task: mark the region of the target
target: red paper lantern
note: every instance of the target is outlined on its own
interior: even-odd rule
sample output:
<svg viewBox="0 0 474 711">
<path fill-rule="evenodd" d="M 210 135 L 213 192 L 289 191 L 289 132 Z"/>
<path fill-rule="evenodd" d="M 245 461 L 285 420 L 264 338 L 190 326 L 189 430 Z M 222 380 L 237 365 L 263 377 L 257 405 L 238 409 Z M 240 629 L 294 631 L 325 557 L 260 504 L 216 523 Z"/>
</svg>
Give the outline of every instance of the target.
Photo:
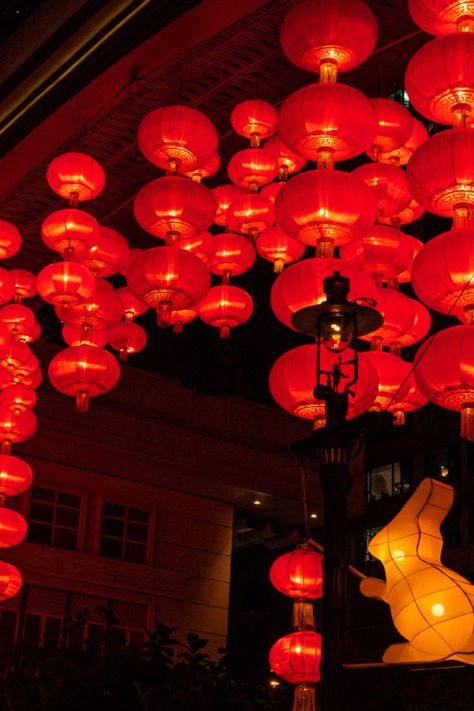
<svg viewBox="0 0 474 711">
<path fill-rule="evenodd" d="M 9 272 L 14 285 L 15 292 L 15 296 L 14 298 L 15 302 L 20 303 L 24 299 L 33 297 L 36 293 L 36 276 L 30 271 L 22 269 L 14 269 Z"/>
<path fill-rule="evenodd" d="M 56 355 L 50 363 L 48 372 L 51 383 L 59 392 L 76 398 L 76 410 L 82 412 L 88 411 L 89 398 L 108 392 L 116 385 L 120 376 L 120 368 L 115 358 L 107 351 L 97 347 L 86 345 L 80 345 L 67 348 Z"/>
<path fill-rule="evenodd" d="M 281 407 L 292 414 L 302 418 L 312 420 L 314 428 L 324 427 L 326 419 L 326 407 L 324 401 L 316 399 L 314 395 L 314 390 L 316 383 L 316 367 L 317 349 L 316 345 L 303 345 L 288 351 L 278 358 L 271 370 L 269 376 L 269 385 L 272 396 Z M 358 378 L 352 389 L 354 394 L 349 396 L 349 418 L 355 417 L 365 412 L 373 402 L 377 392 L 377 381 L 374 369 L 368 364 L 360 362 Z M 321 351 L 321 369 L 329 371 L 339 361 L 340 355 L 333 353 L 324 348 Z M 353 366 L 344 366 L 355 355 L 353 350 L 349 348 L 344 352 L 343 372 L 353 377 Z"/>
<path fill-rule="evenodd" d="M 183 175 L 192 179 L 200 183 L 202 179 L 205 179 L 214 175 L 218 172 L 221 166 L 221 160 L 219 154 L 215 153 L 205 165 L 199 168 L 184 173 Z"/>
<path fill-rule="evenodd" d="M 316 683 L 320 678 L 321 646 L 321 635 L 309 629 L 304 631 L 294 632 L 279 639 L 272 647 L 270 653 L 270 664 L 273 671 L 284 680 L 294 684 L 309 683 Z"/>
<path fill-rule="evenodd" d="M 69 200 L 83 201 L 93 199 L 102 192 L 105 184 L 105 174 L 99 163 L 92 157 L 83 153 L 75 152 L 69 152 L 58 156 L 49 163 L 46 177 L 49 185 L 55 193 Z"/>
<path fill-rule="evenodd" d="M 280 190 L 275 201 L 275 215 L 279 226 L 291 236 L 309 245 L 316 246 L 321 256 L 330 256 L 334 246 L 339 246 L 351 241 L 356 234 L 367 231 L 375 221 L 376 213 L 376 203 L 371 191 L 357 176 L 340 171 L 319 171 L 307 171 L 294 177 Z"/>
<path fill-rule="evenodd" d="M 203 232 L 189 239 L 177 241 L 177 246 L 180 248 L 191 252 L 200 259 L 203 263 L 207 265 L 214 254 L 215 248 L 215 238 L 210 232 Z"/>
<path fill-rule="evenodd" d="M 123 267 L 120 271 L 120 273 L 124 276 L 126 276 L 127 272 L 128 266 L 135 255 L 138 254 L 143 253 L 144 250 L 139 248 L 131 248 L 133 249 L 129 249 L 129 251 L 126 264 Z"/>
<path fill-rule="evenodd" d="M 371 157 L 377 159 L 379 154 L 393 151 L 403 146 L 410 137 L 413 129 L 413 119 L 409 111 L 401 104 L 391 99 L 381 98 L 371 99 L 371 103 L 375 111 L 378 125 L 377 132 L 372 145 Z"/>
<path fill-rule="evenodd" d="M 398 229 L 382 225 L 375 225 L 372 229 L 345 246 L 341 248 L 341 258 L 356 264 L 374 279 L 375 283 L 379 286 L 384 282 L 390 281 L 408 268 L 412 254 L 412 247 L 406 235 Z"/>
<path fill-rule="evenodd" d="M 471 167 L 474 159 L 474 132 L 469 128 L 456 128 L 435 134 L 417 148 L 409 162 L 407 170 L 407 179 L 410 191 L 417 202 L 433 213 L 448 217 L 454 217 L 457 227 L 468 226 L 474 202 L 474 174 Z"/>
<path fill-rule="evenodd" d="M 35 434 L 37 426 L 37 420 L 35 414 L 30 410 L 26 410 L 16 416 L 6 405 L 0 404 L 0 432 L 1 454 L 10 454 L 12 444 L 25 441 Z"/>
<path fill-rule="evenodd" d="M 110 346 L 119 352 L 121 360 L 127 360 L 128 355 L 137 353 L 145 347 L 147 342 L 147 336 L 145 330 L 139 325 L 131 321 L 125 321 L 110 328 L 108 332 L 108 341 Z"/>
<path fill-rule="evenodd" d="M 251 296 L 244 290 L 238 287 L 223 284 L 210 289 L 206 296 L 198 303 L 198 316 L 206 323 L 220 329 L 220 338 L 228 338 L 230 334 L 230 329 L 245 323 L 251 316 L 253 312 L 253 302 Z"/>
<path fill-rule="evenodd" d="M 409 0 L 408 4 L 410 13 L 415 23 L 428 33 L 436 35 L 443 35 L 458 32 L 468 32 L 474 30 L 474 6 L 471 0 Z"/>
<path fill-rule="evenodd" d="M 250 269 L 255 262 L 256 256 L 256 250 L 247 238 L 237 234 L 229 233 L 222 233 L 213 237 L 214 243 L 214 252 L 207 265 L 211 273 L 218 275 L 223 277 L 225 283 L 228 283 L 230 276 L 235 276 L 244 273 Z"/>
<path fill-rule="evenodd" d="M 170 242 L 174 240 L 187 239 L 208 229 L 213 221 L 217 207 L 217 201 L 213 193 L 203 185 L 187 178 L 176 176 L 167 176 L 149 182 L 139 190 L 134 202 L 134 214 L 137 221 L 143 229 L 155 236 Z"/>
<path fill-rule="evenodd" d="M 474 442 L 474 328 L 470 325 L 458 325 L 440 331 L 426 340 L 418 350 L 415 359 L 415 377 L 417 384 L 427 398 L 436 404 L 450 410 L 461 411 L 461 436 Z"/>
<path fill-rule="evenodd" d="M 137 317 L 147 312 L 148 306 L 132 292 L 128 286 L 124 286 L 116 291 L 121 297 L 123 304 L 123 314 L 126 320 L 132 321 Z"/>
<path fill-rule="evenodd" d="M 412 198 L 408 185 L 405 171 L 395 165 L 379 163 L 370 163 L 361 166 L 354 170 L 352 174 L 364 182 L 372 192 L 377 202 L 377 213 L 378 217 L 383 218 L 392 217 L 410 205 Z"/>
<path fill-rule="evenodd" d="M 423 143 L 428 137 L 427 131 L 423 124 L 417 119 L 413 118 L 413 128 L 410 136 L 401 147 L 386 153 L 383 152 L 378 154 L 378 161 L 382 163 L 391 163 L 398 166 L 406 165 L 417 147 Z"/>
<path fill-rule="evenodd" d="M 0 396 L 0 403 L 10 408 L 15 415 L 18 415 L 26 410 L 30 410 L 36 405 L 37 397 L 34 389 L 30 388 L 20 382 L 19 384 L 14 384 L 4 389 Z"/>
<path fill-rule="evenodd" d="M 160 319 L 168 326 L 169 314 L 174 310 L 187 309 L 200 301 L 209 290 L 210 282 L 209 272 L 203 262 L 192 253 L 173 246 L 150 248 L 134 258 L 128 268 L 127 277 L 128 287 L 147 305 L 157 310 Z"/>
<path fill-rule="evenodd" d="M 11 340 L 0 346 L 0 365 L 5 368 L 11 373 L 17 375 L 22 382 L 22 376 L 33 373 L 39 366 L 39 362 L 37 358 L 31 351 L 27 345 L 16 340 Z"/>
<path fill-rule="evenodd" d="M 279 181 L 281 182 L 274 182 L 269 184 L 265 186 L 261 189 L 260 194 L 263 197 L 270 199 L 273 204 L 275 203 L 276 197 L 286 182 Z"/>
<path fill-rule="evenodd" d="M 388 225 L 399 227 L 404 224 L 409 224 L 420 218 L 425 213 L 425 209 L 418 204 L 413 198 L 408 206 L 394 215 L 388 217 L 381 215 L 378 216 L 378 223 Z"/>
<path fill-rule="evenodd" d="M 15 286 L 13 280 L 9 271 L 0 267 L 0 305 L 5 304 L 11 300 L 15 297 Z"/>
<path fill-rule="evenodd" d="M 392 411 L 395 404 L 402 401 L 410 390 L 411 384 L 408 377 L 412 369 L 412 364 L 402 360 L 399 356 L 389 353 L 381 351 L 370 351 L 359 354 L 359 365 L 368 362 L 375 369 L 378 379 L 378 388 L 377 393 L 369 409 L 372 411 Z"/>
<path fill-rule="evenodd" d="M 407 370 L 407 376 L 406 387 L 403 388 L 403 392 L 395 397 L 387 410 L 393 413 L 394 421 L 395 425 L 400 426 L 405 424 L 405 414 L 419 409 L 427 404 L 428 400 L 417 384 L 410 366 Z"/>
<path fill-rule="evenodd" d="M 318 552 L 309 546 L 302 545 L 292 552 L 280 555 L 273 563 L 270 569 L 270 579 L 273 586 L 280 592 L 292 598 L 303 600 L 314 600 L 322 596 L 323 577 L 322 564 L 322 554 Z"/>
<path fill-rule="evenodd" d="M 258 237 L 256 243 L 257 251 L 261 257 L 273 263 L 275 273 L 280 273 L 286 264 L 289 264 L 301 258 L 305 251 L 305 246 L 299 241 L 294 239 L 278 227 L 274 227 L 264 230 Z"/>
<path fill-rule="evenodd" d="M 334 162 L 354 157 L 370 149 L 377 131 L 377 121 L 375 111 L 369 99 L 356 89 L 342 84 L 311 84 L 291 94 L 282 104 L 279 115 L 278 132 L 282 139 L 289 147 L 309 160 L 317 161 L 319 167 L 333 167 Z"/>
<path fill-rule="evenodd" d="M 41 334 L 41 328 L 39 324 L 36 320 L 33 311 L 29 308 L 17 302 L 12 304 L 8 304 L 0 308 L 0 320 L 6 328 L 8 332 L 8 337 L 14 340 L 17 340 L 23 343 L 28 343 L 37 339 Z M 5 340 L 5 335 L 3 327 L 0 331 L 0 342 Z"/>
<path fill-rule="evenodd" d="M 474 282 L 471 277 L 474 272 L 474 229 L 459 229 L 446 232 L 433 238 L 419 252 L 413 264 L 412 276 L 414 289 L 418 297 L 429 307 L 443 313 L 452 313 L 469 322 L 474 321 Z"/>
<path fill-rule="evenodd" d="M 214 223 L 221 226 L 226 226 L 227 222 L 227 216 L 226 214 L 229 207 L 233 200 L 245 194 L 245 190 L 232 183 L 222 185 L 215 188 L 212 191 L 217 200 L 217 210 L 214 219 Z"/>
<path fill-rule="evenodd" d="M 24 373 L 15 371 L 14 369 L 0 368 L 0 389 L 4 389 L 20 382 L 30 388 L 37 389 L 41 383 L 42 379 L 42 373 L 39 367 L 35 370 Z"/>
<path fill-rule="evenodd" d="M 277 111 L 274 106 L 265 101 L 258 99 L 244 101 L 236 105 L 232 111 L 231 116 L 232 127 L 236 133 L 249 139 L 252 147 L 259 147 L 261 140 L 270 137 L 276 132 L 276 128 L 278 116 Z"/>
<path fill-rule="evenodd" d="M 361 339 L 371 342 L 373 348 L 378 349 L 388 347 L 397 354 L 400 348 L 416 343 L 426 336 L 431 326 L 431 319 L 425 307 L 417 301 L 394 289 L 376 288 L 376 308 L 382 315 L 384 320 L 382 326 L 368 335 L 361 336 Z"/>
<path fill-rule="evenodd" d="M 14 597 L 19 592 L 23 584 L 22 577 L 18 569 L 12 565 L 2 561 L 0 564 L 0 602 Z"/>
<path fill-rule="evenodd" d="M 118 273 L 124 268 L 128 261 L 129 249 L 128 242 L 120 233 L 113 229 L 105 226 L 100 226 L 98 236 L 92 247 L 86 252 L 74 256 L 75 260 L 79 262 L 91 272 L 95 277 L 108 277 Z"/>
<path fill-rule="evenodd" d="M 92 329 L 103 330 L 114 324 L 119 322 L 122 316 L 123 308 L 123 303 L 120 297 L 113 288 L 110 283 L 102 279 L 96 279 L 96 289 L 94 295 L 88 299 L 80 303 L 66 307 L 60 306 L 55 306 L 56 314 L 60 320 L 75 328 L 82 328 L 86 331 Z"/>
<path fill-rule="evenodd" d="M 371 300 L 375 301 L 375 287 L 371 279 L 356 265 L 342 259 L 326 258 L 311 258 L 296 263 L 290 266 L 279 275 L 272 286 L 271 295 L 271 307 L 276 317 L 285 325 L 292 328 L 291 319 L 294 313 L 303 308 L 321 303 L 327 299 L 323 283 L 325 278 L 332 275 L 337 271 L 350 279 L 350 291 L 347 298 L 352 301 L 358 299 Z"/>
<path fill-rule="evenodd" d="M 31 467 L 23 460 L 15 456 L 4 454 L 0 454 L 0 495 L 4 497 L 18 495 L 28 490 L 31 485 L 33 477 Z M 0 572 L 0 580 L 1 578 L 1 570 Z"/>
<path fill-rule="evenodd" d="M 278 166 L 276 161 L 271 152 L 264 148 L 250 148 L 238 152 L 232 156 L 228 164 L 227 169 L 228 174 L 233 183 L 240 187 L 249 189 L 255 192 L 258 188 L 272 181 L 278 175 Z"/>
<path fill-rule="evenodd" d="M 62 335 L 65 342 L 70 346 L 87 345 L 102 348 L 108 344 L 108 330 L 85 329 L 77 328 L 64 324 L 62 330 Z"/>
<path fill-rule="evenodd" d="M 159 108 L 146 115 L 138 128 L 138 145 L 141 151 L 148 160 L 159 167 L 172 172 L 189 172 L 205 165 L 217 151 L 218 138 L 217 133 L 211 121 L 201 112 L 193 108 L 181 105 L 172 105 Z"/>
<path fill-rule="evenodd" d="M 0 548 L 8 548 L 19 544 L 25 539 L 27 532 L 27 524 L 23 516 L 16 512 L 10 509 L 2 507 L 0 510 Z"/>
<path fill-rule="evenodd" d="M 372 52 L 377 41 L 378 31 L 376 19 L 367 5 L 359 0 L 340 0 L 336 3 L 328 3 L 323 0 L 307 0 L 301 2 L 288 12 L 281 26 L 280 40 L 284 53 L 293 64 L 313 72 L 321 72 L 321 81 L 335 81 L 337 73 L 347 71 L 362 63 Z"/>
<path fill-rule="evenodd" d="M 85 266 L 71 262 L 60 262 L 58 263 L 50 264 L 40 271 L 37 278 L 37 284 L 38 292 L 45 301 L 52 304 L 62 306 L 70 306 L 91 298 L 95 292 L 96 288 L 96 283 L 94 277 Z"/>
<path fill-rule="evenodd" d="M 16 254 L 20 249 L 22 242 L 21 236 L 16 226 L 5 220 L 0 220 L 0 259 L 6 259 Z"/>
<path fill-rule="evenodd" d="M 420 251 L 424 246 L 422 242 L 418 239 L 412 236 L 407 234 L 406 237 L 410 245 L 411 250 L 411 254 L 408 266 L 404 271 L 397 276 L 398 283 L 407 283 L 412 281 L 412 272 L 414 261 Z"/>
<path fill-rule="evenodd" d="M 233 200 L 227 211 L 227 220 L 228 228 L 232 231 L 247 234 L 253 242 L 261 231 L 273 225 L 275 220 L 274 207 L 272 202 L 269 198 L 259 194 L 251 193 L 247 193 Z"/>
<path fill-rule="evenodd" d="M 45 244 L 51 249 L 62 254 L 65 259 L 71 258 L 73 254 L 76 256 L 87 251 L 96 244 L 99 238 L 100 230 L 99 224 L 93 216 L 83 210 L 68 208 L 52 212 L 43 222 L 41 228 L 41 236 Z"/>
<path fill-rule="evenodd" d="M 279 136 L 274 136 L 265 144 L 265 148 L 273 157 L 276 161 L 278 166 L 278 176 L 280 181 L 286 181 L 290 175 L 302 169 L 306 164 L 306 159 L 293 151 L 285 145 Z"/>
</svg>

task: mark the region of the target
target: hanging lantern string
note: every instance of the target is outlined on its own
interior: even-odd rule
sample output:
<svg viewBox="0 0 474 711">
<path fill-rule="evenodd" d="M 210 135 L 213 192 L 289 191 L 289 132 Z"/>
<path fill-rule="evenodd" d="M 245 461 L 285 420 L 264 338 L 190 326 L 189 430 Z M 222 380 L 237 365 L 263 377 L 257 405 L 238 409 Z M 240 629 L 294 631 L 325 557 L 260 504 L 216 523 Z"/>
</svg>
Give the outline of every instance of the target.
<svg viewBox="0 0 474 711">
<path fill-rule="evenodd" d="M 435 340 L 432 338 L 425 343 L 426 346 L 423 350 L 418 359 L 414 361 L 412 366 L 400 384 L 398 388 L 391 398 L 384 410 L 388 410 L 388 409 L 396 399 L 398 395 L 406 383 L 413 374 L 421 361 Z M 474 279 L 474 272 L 472 272 L 469 278 L 453 303 L 445 315 L 450 316 L 468 287 L 470 286 Z"/>
<path fill-rule="evenodd" d="M 305 538 L 308 539 L 310 538 L 310 527 L 309 512 L 307 491 L 307 487 L 306 472 L 303 458 L 298 458 L 297 463 L 297 468 L 300 475 L 302 495 L 303 513 L 304 526 Z"/>
</svg>

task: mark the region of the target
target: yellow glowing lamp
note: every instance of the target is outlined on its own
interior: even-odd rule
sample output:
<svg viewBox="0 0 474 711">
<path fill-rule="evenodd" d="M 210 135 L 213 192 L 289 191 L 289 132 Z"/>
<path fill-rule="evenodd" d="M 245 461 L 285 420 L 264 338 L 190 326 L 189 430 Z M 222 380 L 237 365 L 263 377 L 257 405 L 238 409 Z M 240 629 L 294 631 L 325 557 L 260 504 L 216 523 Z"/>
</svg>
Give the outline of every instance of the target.
<svg viewBox="0 0 474 711">
<path fill-rule="evenodd" d="M 454 495 L 452 487 L 440 481 L 426 478 L 421 483 L 402 509 L 389 524 L 372 538 L 368 547 L 370 553 L 382 562 L 385 570 L 386 582 L 373 578 L 365 578 L 361 584 L 361 592 L 368 597 L 380 598 L 389 605 L 395 627 L 408 642 L 391 646 L 384 652 L 383 661 L 389 664 L 418 663 L 453 659 L 474 665 L 474 585 L 442 564 L 441 557 L 443 542 L 439 527 L 453 505 Z"/>
</svg>

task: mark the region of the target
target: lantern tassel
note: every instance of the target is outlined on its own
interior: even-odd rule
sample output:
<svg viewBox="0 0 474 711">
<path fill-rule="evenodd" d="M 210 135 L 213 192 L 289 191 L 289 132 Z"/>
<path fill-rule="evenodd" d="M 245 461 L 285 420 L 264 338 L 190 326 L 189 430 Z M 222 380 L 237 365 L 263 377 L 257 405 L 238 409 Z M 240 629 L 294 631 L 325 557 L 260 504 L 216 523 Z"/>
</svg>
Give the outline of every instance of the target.
<svg viewBox="0 0 474 711">
<path fill-rule="evenodd" d="M 79 391 L 76 395 L 76 412 L 87 412 L 89 408 L 89 393 L 86 391 Z"/>
<path fill-rule="evenodd" d="M 222 325 L 220 328 L 220 338 L 222 339 L 229 338 L 230 336 L 230 329 L 229 325 Z"/>
<path fill-rule="evenodd" d="M 404 411 L 400 410 L 395 410 L 393 413 L 393 424 L 396 426 L 404 426 L 405 424 L 405 415 Z"/>
<path fill-rule="evenodd" d="M 276 259 L 274 262 L 274 270 L 273 268 L 274 273 L 280 273 L 284 270 L 285 263 L 283 259 Z"/>
<path fill-rule="evenodd" d="M 316 256 L 322 258 L 332 258 L 334 253 L 334 240 L 330 238 L 318 238 L 316 246 Z"/>
<path fill-rule="evenodd" d="M 173 326 L 173 333 L 176 335 L 182 334 L 183 330 L 183 323 L 179 321 L 177 321 Z"/>
<path fill-rule="evenodd" d="M 462 437 L 474 443 L 474 403 L 469 403 L 462 407 L 461 414 L 461 437 Z"/>
<path fill-rule="evenodd" d="M 316 711 L 315 689 L 313 685 L 303 684 L 305 685 L 300 684 L 295 687 L 293 707 L 291 711 Z"/>
<path fill-rule="evenodd" d="M 297 600 L 299 599 L 293 601 L 293 616 L 292 627 L 297 630 L 314 629 L 315 624 L 313 603 L 302 600 Z"/>
</svg>

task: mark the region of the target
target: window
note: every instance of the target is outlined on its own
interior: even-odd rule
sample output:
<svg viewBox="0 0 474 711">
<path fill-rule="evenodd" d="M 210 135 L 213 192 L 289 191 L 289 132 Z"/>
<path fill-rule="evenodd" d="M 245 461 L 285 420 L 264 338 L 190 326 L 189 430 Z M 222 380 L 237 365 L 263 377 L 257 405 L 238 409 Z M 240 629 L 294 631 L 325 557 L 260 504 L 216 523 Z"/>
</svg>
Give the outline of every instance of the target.
<svg viewBox="0 0 474 711">
<path fill-rule="evenodd" d="M 396 462 L 376 468 L 369 469 L 367 477 L 367 501 L 379 500 L 386 497 L 404 493 L 410 488 L 407 482 L 402 481 L 400 463 Z"/>
<path fill-rule="evenodd" d="M 0 650 L 7 649 L 13 646 L 16 638 L 17 618 L 18 616 L 17 611 L 5 609 L 0 609 Z"/>
<path fill-rule="evenodd" d="M 32 542 L 53 546 L 70 550 L 77 550 L 80 523 L 81 503 L 81 496 L 40 487 L 32 487 L 28 540 Z"/>
<path fill-rule="evenodd" d="M 148 539 L 150 512 L 122 505 L 104 502 L 101 539 L 100 555 L 137 563 L 145 563 L 147 559 Z"/>
<path fill-rule="evenodd" d="M 60 643 L 62 624 L 61 618 L 27 612 L 25 615 L 23 631 L 23 639 L 29 646 L 34 647 L 44 646 L 45 647 L 58 647 Z"/>
<path fill-rule="evenodd" d="M 368 546 L 371 540 L 378 532 L 382 530 L 383 526 L 378 526 L 380 527 L 375 527 L 364 530 L 364 562 L 376 560 L 375 559 L 368 551 Z"/>
</svg>

